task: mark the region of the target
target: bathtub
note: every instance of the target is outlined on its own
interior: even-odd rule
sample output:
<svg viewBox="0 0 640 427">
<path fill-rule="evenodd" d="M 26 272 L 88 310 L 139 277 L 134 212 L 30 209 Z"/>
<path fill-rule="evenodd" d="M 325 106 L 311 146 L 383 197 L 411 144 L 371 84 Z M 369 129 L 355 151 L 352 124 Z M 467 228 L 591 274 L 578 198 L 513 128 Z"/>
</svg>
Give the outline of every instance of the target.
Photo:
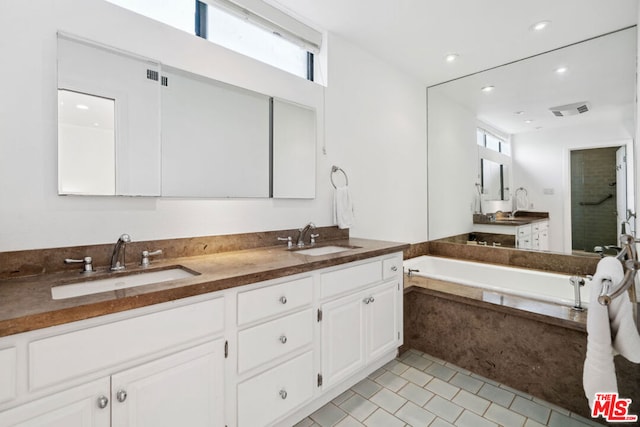
<svg viewBox="0 0 640 427">
<path fill-rule="evenodd" d="M 406 260 L 403 262 L 405 273 L 409 268 L 420 270 L 411 274 L 433 279 L 486 289 L 501 294 L 508 294 L 570 306 L 575 305 L 574 289 L 569 280 L 571 275 L 518 268 L 430 256 L 421 256 Z M 585 286 L 580 289 L 581 294 L 582 306 L 587 307 L 589 299 L 590 280 L 586 280 Z"/>
</svg>

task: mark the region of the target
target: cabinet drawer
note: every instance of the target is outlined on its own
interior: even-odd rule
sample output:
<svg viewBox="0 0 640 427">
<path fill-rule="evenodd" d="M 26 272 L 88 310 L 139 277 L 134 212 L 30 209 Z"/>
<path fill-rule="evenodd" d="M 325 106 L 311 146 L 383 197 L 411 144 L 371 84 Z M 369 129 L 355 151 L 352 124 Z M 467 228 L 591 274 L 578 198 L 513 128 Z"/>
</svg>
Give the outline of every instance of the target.
<svg viewBox="0 0 640 427">
<path fill-rule="evenodd" d="M 15 347 L 12 347 L 0 350 L 0 403 L 10 401 L 16 397 L 16 386 L 17 362 L 16 358 L 17 351 Z"/>
<path fill-rule="evenodd" d="M 313 311 L 309 309 L 302 312 L 294 314 L 241 331 L 238 335 L 238 371 L 242 373 L 261 364 L 274 359 L 311 343 L 313 335 Z"/>
<path fill-rule="evenodd" d="M 340 269 L 325 273 L 321 275 L 321 298 L 324 298 L 350 291 L 366 285 L 374 283 L 382 280 L 382 261 L 376 261 Z"/>
<path fill-rule="evenodd" d="M 265 426 L 292 410 L 312 397 L 314 384 L 313 361 L 312 352 L 310 351 L 298 357 L 280 365 L 260 375 L 238 385 L 238 427 L 246 427 Z"/>
<path fill-rule="evenodd" d="M 310 276 L 304 278 L 262 288 L 244 292 L 238 294 L 238 324 L 241 325 L 286 312 L 310 304 L 312 300 L 312 290 L 313 280 Z"/>
<path fill-rule="evenodd" d="M 532 228 L 531 225 L 524 225 L 522 226 L 518 226 L 517 229 L 517 233 L 518 237 L 523 237 L 527 235 L 530 235 L 531 233 Z"/>
<path fill-rule="evenodd" d="M 80 330 L 35 341 L 29 344 L 29 389 L 34 390 L 145 356 L 185 343 L 220 332 L 224 327 L 224 298 L 215 299 Z"/>
<path fill-rule="evenodd" d="M 383 279 L 386 280 L 393 277 L 400 276 L 403 270 L 402 259 L 402 255 L 398 255 L 391 258 L 383 260 Z"/>
</svg>

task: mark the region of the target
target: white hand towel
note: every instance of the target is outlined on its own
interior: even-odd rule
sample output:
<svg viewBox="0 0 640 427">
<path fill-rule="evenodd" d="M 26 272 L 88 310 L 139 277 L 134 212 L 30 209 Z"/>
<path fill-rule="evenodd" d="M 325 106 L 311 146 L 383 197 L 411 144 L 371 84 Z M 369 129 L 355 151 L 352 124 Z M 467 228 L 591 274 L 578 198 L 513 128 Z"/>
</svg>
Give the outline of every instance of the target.
<svg viewBox="0 0 640 427">
<path fill-rule="evenodd" d="M 608 307 L 600 304 L 597 299 L 601 292 L 603 286 L 602 282 L 607 279 L 611 280 L 611 291 L 620 284 L 624 276 L 622 265 L 615 257 L 605 257 L 599 263 L 591 284 L 587 323 L 588 340 L 586 356 L 583 373 L 583 387 L 590 406 L 593 407 L 595 393 L 618 392 L 614 361 L 614 350 L 619 352 L 625 357 L 634 362 L 639 358 L 640 340 L 631 313 L 631 303 L 626 293 L 615 298 Z"/>
<path fill-rule="evenodd" d="M 334 195 L 334 221 L 340 229 L 345 229 L 353 225 L 354 219 L 353 205 L 348 186 L 346 186 L 336 188 Z"/>
</svg>

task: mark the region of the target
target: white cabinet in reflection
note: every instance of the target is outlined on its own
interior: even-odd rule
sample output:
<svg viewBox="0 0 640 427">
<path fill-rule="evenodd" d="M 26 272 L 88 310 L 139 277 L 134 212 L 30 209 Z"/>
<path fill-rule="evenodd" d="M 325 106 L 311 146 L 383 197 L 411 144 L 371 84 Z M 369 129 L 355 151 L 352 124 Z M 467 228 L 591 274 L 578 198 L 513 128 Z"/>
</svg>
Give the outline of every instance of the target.
<svg viewBox="0 0 640 427">
<path fill-rule="evenodd" d="M 57 63 L 58 71 L 59 109 L 58 120 L 59 194 L 150 196 L 160 196 L 160 127 L 159 114 L 160 108 L 159 63 L 81 40 L 59 33 Z"/>
<path fill-rule="evenodd" d="M 163 72 L 162 105 L 162 195 L 170 197 L 269 197 L 269 110 L 270 97 L 173 68 L 163 67 Z"/>
</svg>

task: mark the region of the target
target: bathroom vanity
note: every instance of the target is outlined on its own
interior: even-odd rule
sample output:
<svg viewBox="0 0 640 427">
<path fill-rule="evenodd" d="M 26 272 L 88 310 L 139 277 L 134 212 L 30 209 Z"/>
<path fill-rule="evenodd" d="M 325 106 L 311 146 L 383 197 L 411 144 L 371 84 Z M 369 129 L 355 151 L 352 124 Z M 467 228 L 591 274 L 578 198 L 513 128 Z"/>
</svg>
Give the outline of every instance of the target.
<svg viewBox="0 0 640 427">
<path fill-rule="evenodd" d="M 66 426 L 115 426 L 142 425 L 165 426 L 243 426 L 292 425 L 395 357 L 403 341 L 402 312 L 402 251 L 407 245 L 358 239 L 349 239 L 331 243 L 345 250 L 325 255 L 303 255 L 278 246 L 153 262 L 154 270 L 178 266 L 200 273 L 183 279 L 83 296 L 52 300 L 51 288 L 77 279 L 70 272 L 0 281 L 0 425 L 62 424 Z"/>
<path fill-rule="evenodd" d="M 490 221 L 485 220 L 479 221 L 477 215 L 474 215 L 473 231 L 477 232 L 501 234 L 511 235 L 515 236 L 515 247 L 520 249 L 549 250 L 549 218 L 547 212 L 528 212 L 522 211 L 516 216 L 512 218 L 503 217 L 494 219 Z"/>
</svg>

